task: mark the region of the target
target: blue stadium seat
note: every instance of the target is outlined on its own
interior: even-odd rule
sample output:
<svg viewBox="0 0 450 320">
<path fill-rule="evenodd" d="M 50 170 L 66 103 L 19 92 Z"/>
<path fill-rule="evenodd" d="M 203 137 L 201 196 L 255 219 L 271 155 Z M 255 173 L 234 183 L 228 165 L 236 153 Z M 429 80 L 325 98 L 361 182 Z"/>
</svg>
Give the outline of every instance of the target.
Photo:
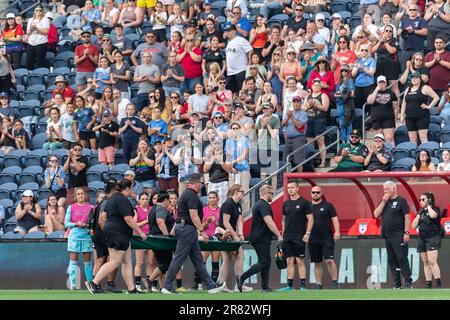
<svg viewBox="0 0 450 320">
<path fill-rule="evenodd" d="M 256 185 L 260 182 L 261 182 L 261 178 L 251 178 L 249 182 L 249 184 L 250 188 L 255 186 Z"/>
<path fill-rule="evenodd" d="M 441 132 L 441 128 L 440 124 L 432 123 L 430 123 L 428 130 L 428 140 L 431 141 L 439 142 L 440 140 Z"/>
<path fill-rule="evenodd" d="M 68 150 L 66 149 L 58 149 L 48 154 L 51 154 L 59 158 L 59 163 L 63 163 L 63 161 L 65 161 L 68 155 Z"/>
<path fill-rule="evenodd" d="M 16 183 L 17 181 L 17 176 L 20 175 L 21 171 L 22 171 L 21 167 L 17 166 L 9 166 L 11 167 L 6 167 L 0 174 L 0 185 L 2 185 L 6 183 Z"/>
<path fill-rule="evenodd" d="M 411 142 L 404 142 L 400 144 L 399 144 L 392 150 L 393 160 L 394 162 L 400 159 L 411 157 L 413 157 L 416 149 L 417 148 L 416 144 L 415 144 Z"/>
<path fill-rule="evenodd" d="M 39 68 L 33 69 L 31 72 L 31 74 L 37 74 L 43 76 L 47 76 L 50 72 L 51 71 L 47 68 L 45 67 L 41 67 Z"/>
<path fill-rule="evenodd" d="M 47 139 L 46 134 L 45 132 L 41 132 L 32 137 L 32 148 L 33 150 L 38 149 L 42 149 L 43 145 L 46 141 Z"/>
<path fill-rule="evenodd" d="M 127 161 L 126 160 L 122 149 L 120 149 L 116 151 L 115 158 L 115 162 L 116 164 L 127 163 Z"/>
<path fill-rule="evenodd" d="M 347 2 L 337 0 L 339 1 L 333 1 L 331 4 L 331 6 L 332 12 L 336 12 L 345 11 L 347 10 Z"/>
<path fill-rule="evenodd" d="M 23 79 L 26 79 L 26 84 L 27 88 L 31 87 L 32 85 L 41 84 L 41 85 L 45 83 L 45 78 L 43 75 L 35 73 L 32 73 L 30 74 Z"/>
<path fill-rule="evenodd" d="M 45 199 L 40 199 L 38 202 L 39 206 L 43 209 L 41 210 L 45 210 L 47 207 L 47 198 Z"/>
<path fill-rule="evenodd" d="M 450 142 L 450 126 L 445 126 L 445 127 L 441 129 L 440 139 L 442 143 L 446 143 Z"/>
<path fill-rule="evenodd" d="M 90 166 L 91 166 L 99 164 L 98 157 L 98 153 L 94 153 L 89 156 L 89 162 Z"/>
<path fill-rule="evenodd" d="M 396 128 L 394 134 L 394 140 L 396 145 L 398 145 L 404 142 L 408 142 L 410 141 L 409 139 L 408 132 L 405 124 Z"/>
<path fill-rule="evenodd" d="M 125 171 L 130 170 L 130 166 L 127 164 L 123 164 L 124 163 L 120 164 L 117 164 L 112 167 L 110 171 L 113 172 L 120 172 L 124 173 Z"/>
<path fill-rule="evenodd" d="M 289 17 L 287 14 L 277 14 L 273 16 L 267 21 L 268 26 L 272 26 L 274 24 L 279 24 L 280 26 L 284 26 Z"/>
<path fill-rule="evenodd" d="M 415 164 L 415 159 L 411 158 L 405 158 L 395 161 L 391 167 L 391 170 L 394 171 L 411 171 L 412 166 Z"/>
<path fill-rule="evenodd" d="M 13 183 L 2 183 L 4 184 L 0 184 L 0 199 L 15 199 L 17 187 L 17 184 Z"/>
<path fill-rule="evenodd" d="M 17 110 L 19 118 L 21 118 L 29 116 L 33 116 L 34 114 L 34 108 L 30 106 L 26 105 L 22 105 L 18 107 Z"/>
<path fill-rule="evenodd" d="M 45 239 L 45 233 L 41 231 L 34 231 L 36 232 L 27 233 L 24 238 L 25 239 Z"/>
<path fill-rule="evenodd" d="M 48 199 L 48 198 L 52 193 L 49 189 L 44 186 L 42 186 L 38 191 L 37 193 L 40 200 L 44 199 Z"/>
<path fill-rule="evenodd" d="M 443 118 L 441 116 L 437 115 L 430 115 L 430 123 L 437 124 L 437 125 L 441 125 L 441 122 L 442 124 Z"/>
<path fill-rule="evenodd" d="M 199 198 L 201 199 L 200 200 L 203 206 L 207 206 L 208 202 L 208 196 L 203 196 Z"/>
<path fill-rule="evenodd" d="M 27 86 L 26 91 L 25 90 L 24 94 L 28 92 L 29 91 L 35 91 L 40 93 L 45 91 L 46 90 L 46 86 L 44 84 L 40 83 L 36 84 L 34 84 Z"/>
<path fill-rule="evenodd" d="M 26 156 L 25 161 L 25 167 L 34 166 L 46 166 L 46 159 L 48 154 L 46 150 L 40 149 L 35 149 L 30 151 L 30 153 Z"/>
<path fill-rule="evenodd" d="M 28 153 L 27 151 L 19 149 L 17 149 L 12 151 L 4 157 L 4 162 L 3 162 L 5 167 L 14 166 L 18 166 L 23 167 L 23 160 Z"/>
<path fill-rule="evenodd" d="M 104 174 L 108 172 L 109 171 L 109 167 L 105 165 L 101 164 L 99 164 L 89 167 L 86 174 L 88 183 L 90 182 L 99 181 L 103 181 L 104 179 Z"/>
<path fill-rule="evenodd" d="M 20 233 L 15 233 L 12 231 L 8 231 L 10 232 L 6 232 L 2 237 L 3 240 L 16 240 L 23 239 L 23 238 Z"/>
<path fill-rule="evenodd" d="M 13 215 L 12 210 L 13 205 L 14 207 L 14 202 L 10 199 L 1 199 L 0 201 L 0 205 L 4 207 L 5 211 L 5 219 L 8 219 Z"/>
<path fill-rule="evenodd" d="M 53 64 L 54 68 L 70 68 L 70 60 L 66 58 L 56 56 L 53 62 Z M 55 73 L 54 69 L 53 71 L 53 73 Z M 67 52 L 69 52 L 68 50 Z"/>
<path fill-rule="evenodd" d="M 16 195 L 18 199 L 21 196 L 22 192 L 26 190 L 30 190 L 37 193 L 38 189 L 39 191 L 39 186 L 37 183 L 33 182 L 28 182 L 19 186 L 17 189 Z"/>
<path fill-rule="evenodd" d="M 65 234 L 65 231 L 55 231 L 47 235 L 47 239 L 63 239 Z"/>
<path fill-rule="evenodd" d="M 28 166 L 30 167 L 25 167 L 25 168 L 22 172 L 19 177 L 19 185 L 22 185 L 29 182 L 41 183 L 42 181 L 42 176 L 43 170 L 41 166 Z"/>
<path fill-rule="evenodd" d="M 51 72 L 53 73 L 61 75 L 66 75 L 70 74 L 70 69 L 67 67 L 55 67 L 55 69 Z"/>
<path fill-rule="evenodd" d="M 431 157 L 431 162 L 436 166 L 438 165 L 440 161 L 439 158 L 435 157 Z"/>
<path fill-rule="evenodd" d="M 109 179 L 114 178 L 118 181 L 122 180 L 124 176 L 124 172 L 111 171 L 107 173 L 106 174 L 106 178 Z"/>
<path fill-rule="evenodd" d="M 439 143 L 432 141 L 428 141 L 430 142 L 423 143 L 417 147 L 415 154 L 415 158 L 416 157 L 419 155 L 420 151 L 425 150 L 429 152 L 431 156 L 437 156 L 439 151 Z"/>
<path fill-rule="evenodd" d="M 37 100 L 41 101 L 42 100 L 42 96 L 40 91 L 36 91 L 30 90 L 27 89 L 22 95 L 23 95 L 23 98 L 25 101 L 30 100 Z"/>
</svg>

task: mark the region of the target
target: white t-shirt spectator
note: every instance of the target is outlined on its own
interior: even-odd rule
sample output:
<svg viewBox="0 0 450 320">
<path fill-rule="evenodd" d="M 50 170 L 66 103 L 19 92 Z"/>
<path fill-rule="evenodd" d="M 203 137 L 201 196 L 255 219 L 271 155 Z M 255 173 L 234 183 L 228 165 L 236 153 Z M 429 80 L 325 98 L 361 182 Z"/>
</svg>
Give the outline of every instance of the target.
<svg viewBox="0 0 450 320">
<path fill-rule="evenodd" d="M 320 33 L 324 38 L 327 43 L 331 42 L 330 41 L 330 31 L 327 27 L 323 27 L 323 28 L 318 29 L 318 33 Z"/>
<path fill-rule="evenodd" d="M 443 162 L 440 163 L 439 163 L 437 167 L 437 171 L 450 171 L 450 163 L 447 163 L 447 164 Z"/>
<path fill-rule="evenodd" d="M 118 106 L 118 109 L 117 122 L 120 123 L 122 119 L 126 117 L 126 105 L 130 103 L 130 100 L 126 98 L 122 98 Z"/>
<path fill-rule="evenodd" d="M 186 21 L 187 19 L 183 14 L 182 19 L 179 17 L 173 14 L 171 15 L 170 15 L 166 23 L 172 27 L 170 29 L 171 35 L 176 31 L 178 31 L 182 34 L 180 35 L 184 35 L 184 23 L 181 21 Z"/>
<path fill-rule="evenodd" d="M 228 76 L 234 75 L 242 72 L 246 70 L 248 65 L 248 53 L 253 49 L 250 43 L 243 37 L 237 36 L 236 38 L 228 42 L 226 49 L 226 53 L 227 73 Z"/>
<path fill-rule="evenodd" d="M 153 14 L 152 15 L 150 20 L 153 26 L 153 30 L 159 30 L 164 29 L 166 28 L 166 24 L 162 22 L 159 18 L 161 18 L 165 21 L 167 21 L 168 17 L 166 12 L 160 12 L 162 13 L 157 13 L 158 18 L 155 18 Z"/>
<path fill-rule="evenodd" d="M 189 97 L 188 102 L 189 105 L 192 105 L 192 108 L 193 112 L 198 112 L 203 113 L 205 114 L 207 112 L 210 100 L 209 96 L 202 94 L 203 95 L 194 94 Z M 202 117 L 201 114 L 200 117 Z"/>
<path fill-rule="evenodd" d="M 35 46 L 48 42 L 48 36 L 37 32 L 37 30 L 34 30 L 31 34 L 28 39 L 28 44 Z M 37 28 L 49 29 L 50 27 L 50 23 L 48 19 L 44 17 L 40 20 L 31 18 L 28 22 L 27 27 L 27 33 L 31 31 L 31 25 L 33 22 L 35 23 Z"/>
</svg>

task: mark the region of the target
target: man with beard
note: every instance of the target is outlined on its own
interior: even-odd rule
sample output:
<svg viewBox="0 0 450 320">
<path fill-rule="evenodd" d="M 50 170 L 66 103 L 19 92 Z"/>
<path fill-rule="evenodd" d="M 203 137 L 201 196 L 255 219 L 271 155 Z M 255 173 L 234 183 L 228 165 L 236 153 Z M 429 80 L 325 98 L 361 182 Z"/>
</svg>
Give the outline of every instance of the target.
<svg viewBox="0 0 450 320">
<path fill-rule="evenodd" d="M 360 142 L 360 135 L 359 130 L 356 129 L 351 132 L 350 137 L 350 142 L 343 145 L 338 152 L 338 154 L 335 158 L 335 160 L 338 165 L 336 168 L 329 170 L 329 172 L 358 172 L 364 170 L 364 161 L 368 154 L 368 150 L 366 146 Z"/>
<path fill-rule="evenodd" d="M 87 31 L 83 31 L 81 37 L 83 43 L 75 48 L 74 64 L 77 65 L 76 76 L 75 80 L 77 87 L 78 92 L 82 91 L 85 87 L 88 78 L 92 78 L 95 71 L 98 63 L 99 53 L 99 49 L 95 44 L 91 44 L 91 33 Z"/>
</svg>

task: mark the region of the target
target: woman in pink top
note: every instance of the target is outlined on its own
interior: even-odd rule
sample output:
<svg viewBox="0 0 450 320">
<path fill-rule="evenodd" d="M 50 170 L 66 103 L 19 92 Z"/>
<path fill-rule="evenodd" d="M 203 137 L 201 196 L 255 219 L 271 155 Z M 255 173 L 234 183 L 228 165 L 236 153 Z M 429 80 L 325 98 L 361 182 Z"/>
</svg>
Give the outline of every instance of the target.
<svg viewBox="0 0 450 320">
<path fill-rule="evenodd" d="M 297 58 L 295 50 L 293 48 L 289 47 L 286 52 L 286 61 L 281 65 L 280 74 L 280 79 L 283 84 L 283 87 L 286 88 L 287 86 L 287 78 L 289 77 L 293 77 L 297 80 L 295 81 L 299 81 L 302 79 L 301 66 Z"/>
<path fill-rule="evenodd" d="M 208 202 L 207 206 L 203 207 L 203 218 L 202 225 L 205 230 L 208 237 L 214 236 L 217 227 L 219 223 L 220 213 L 220 208 L 218 205 L 218 193 L 214 191 L 210 191 L 208 194 Z M 211 279 L 216 283 L 219 275 L 219 262 L 221 251 L 208 252 L 210 251 L 202 251 L 203 259 L 205 264 L 211 254 L 212 265 Z M 200 289 L 201 281 L 196 272 L 195 274 L 194 279 L 194 285 L 193 289 L 196 290 Z"/>
<path fill-rule="evenodd" d="M 142 268 L 144 264 L 145 258 L 147 258 L 146 269 L 146 280 L 150 274 L 151 275 L 156 265 L 154 256 L 152 250 L 139 249 L 135 250 L 136 258 L 136 262 L 134 270 L 136 289 L 139 291 L 144 291 L 141 286 L 141 282 Z M 149 204 L 149 200 L 150 196 L 144 192 L 139 195 L 134 218 L 141 230 L 147 235 L 149 234 L 149 227 L 148 216 L 152 208 Z"/>
<path fill-rule="evenodd" d="M 312 84 L 313 80 L 317 78 L 321 80 L 321 92 L 327 95 L 330 100 L 331 98 L 331 92 L 333 92 L 335 88 L 335 82 L 334 75 L 330 68 L 330 65 L 328 61 L 325 56 L 320 56 L 317 60 L 308 80 L 308 84 L 307 87 L 312 90 Z"/>
</svg>

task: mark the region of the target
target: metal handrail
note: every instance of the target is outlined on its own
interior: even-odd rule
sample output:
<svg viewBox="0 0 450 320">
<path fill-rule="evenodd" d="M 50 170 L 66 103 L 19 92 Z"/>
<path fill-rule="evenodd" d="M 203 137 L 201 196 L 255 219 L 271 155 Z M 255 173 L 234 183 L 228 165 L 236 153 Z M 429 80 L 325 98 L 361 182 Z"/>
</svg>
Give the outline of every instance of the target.
<svg viewBox="0 0 450 320">
<path fill-rule="evenodd" d="M 5 12 L 11 9 L 11 7 L 15 6 L 16 4 L 20 2 L 20 0 L 17 0 L 15 1 L 7 7 L 0 11 L 0 15 L 1 15 Z"/>
<path fill-rule="evenodd" d="M 38 2 L 37 2 L 26 8 L 21 12 L 20 11 L 19 15 L 22 15 L 32 9 L 36 7 L 36 6 L 41 4 L 39 0 Z"/>
</svg>

